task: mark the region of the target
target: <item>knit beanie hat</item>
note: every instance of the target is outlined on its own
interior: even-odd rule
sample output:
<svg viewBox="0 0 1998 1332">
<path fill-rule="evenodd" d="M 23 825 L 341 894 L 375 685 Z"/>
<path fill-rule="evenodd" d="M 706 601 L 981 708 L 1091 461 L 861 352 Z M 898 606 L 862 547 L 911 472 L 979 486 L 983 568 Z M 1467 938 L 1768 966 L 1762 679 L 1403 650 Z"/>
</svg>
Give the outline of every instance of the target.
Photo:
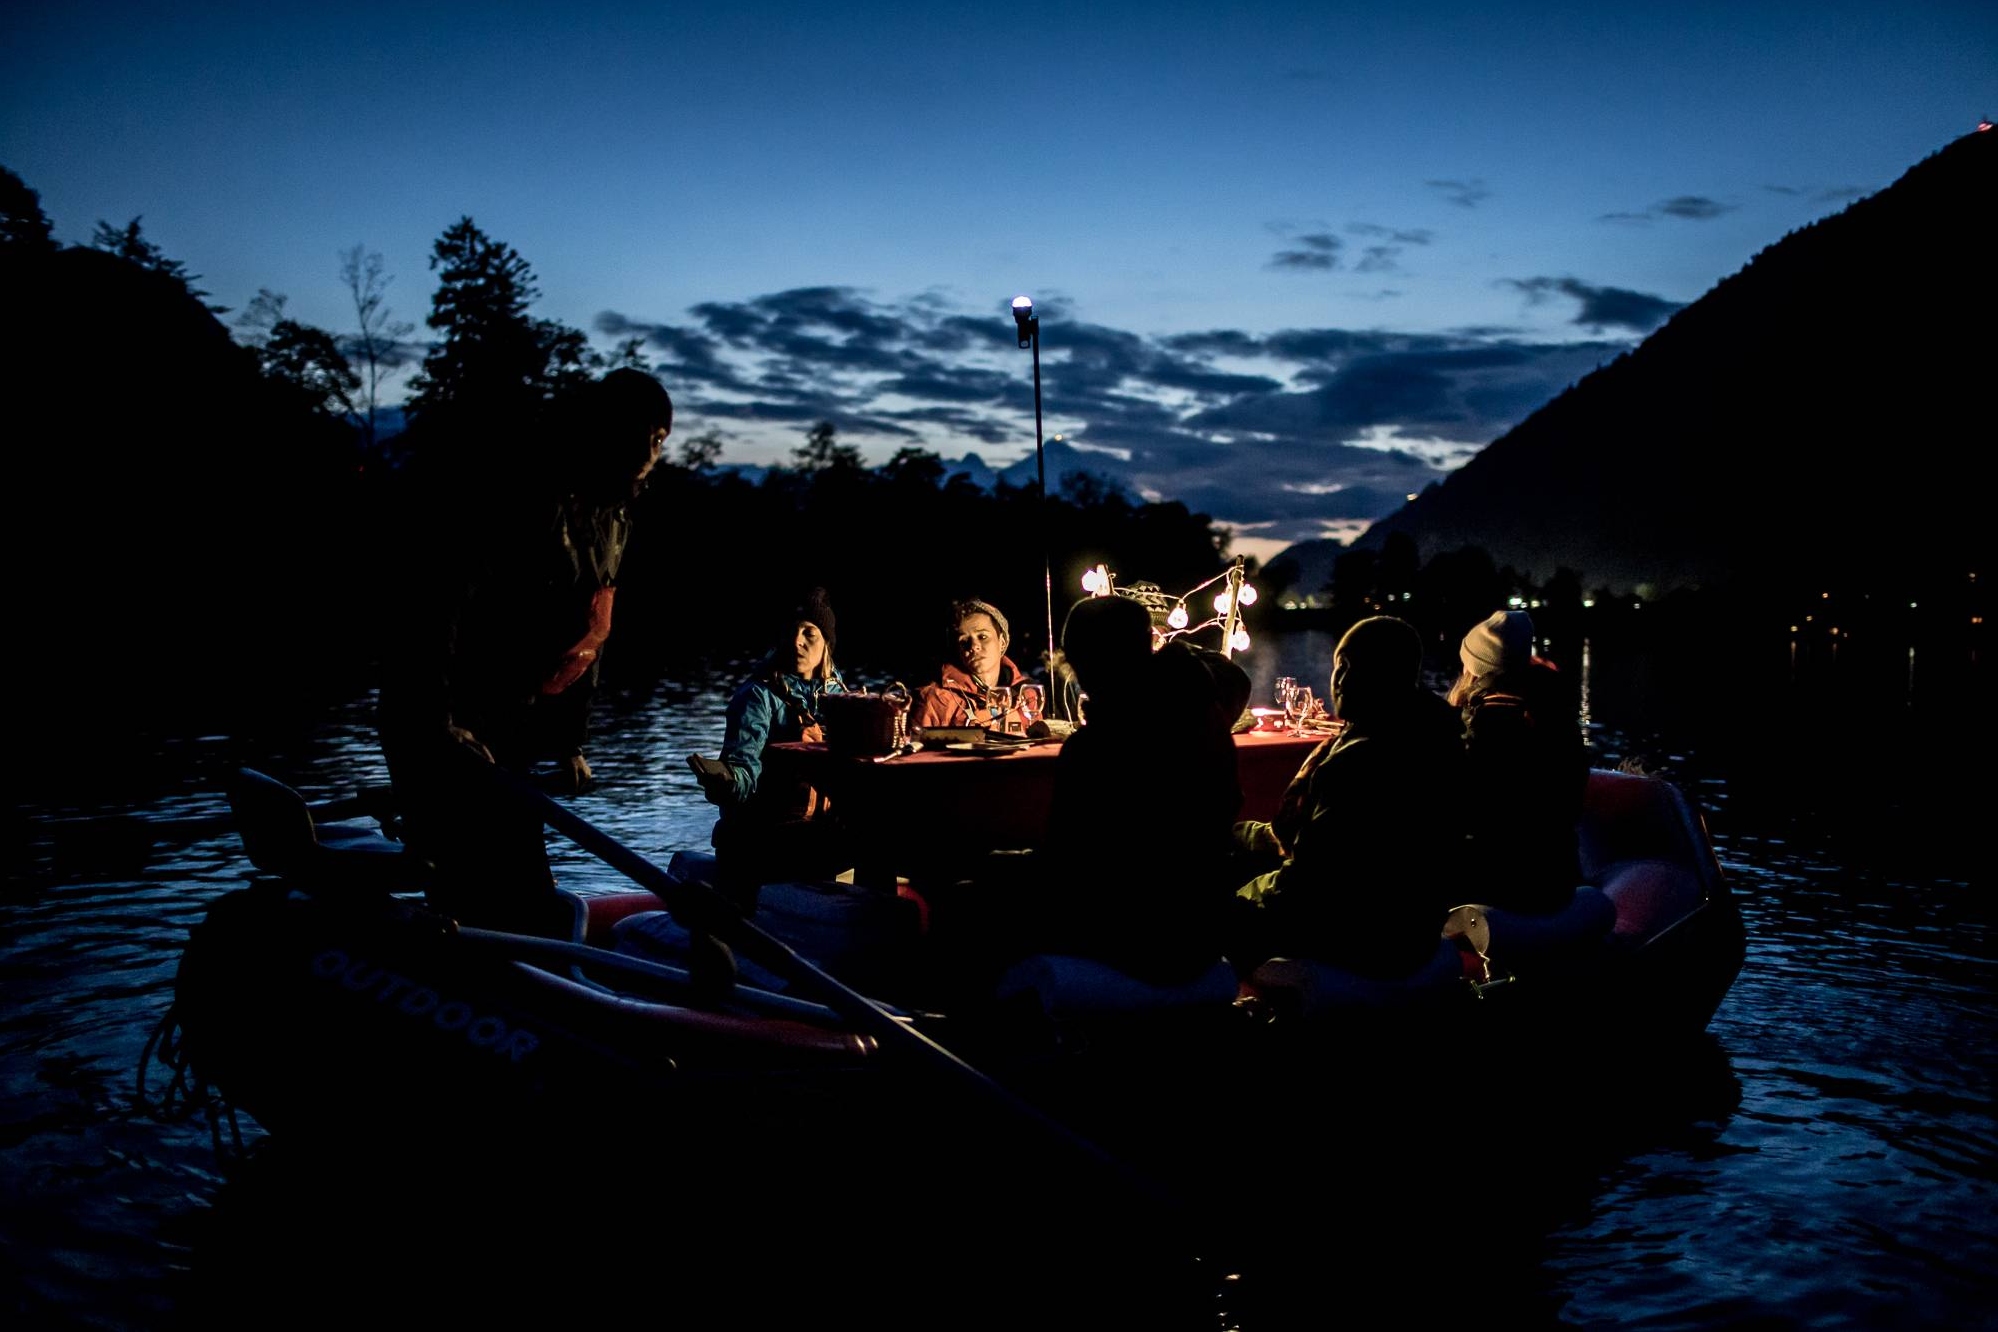
<svg viewBox="0 0 1998 1332">
<path fill-rule="evenodd" d="M 803 603 L 794 610 L 791 623 L 794 628 L 799 623 L 810 622 L 818 627 L 825 641 L 828 653 L 833 650 L 836 637 L 836 621 L 824 588 L 814 586 L 807 595 Z"/>
<path fill-rule="evenodd" d="M 950 641 L 955 642 L 958 628 L 963 620 L 973 614 L 985 614 L 991 619 L 1000 636 L 1010 640 L 1010 629 L 1006 617 L 991 603 L 974 598 L 957 601 L 953 604 L 949 631 Z"/>
<path fill-rule="evenodd" d="M 1460 653 L 1465 671 L 1476 676 L 1496 676 L 1523 669 L 1531 659 L 1533 651 L 1534 625 L 1526 611 L 1497 611 L 1467 632 L 1462 641 Z"/>
</svg>

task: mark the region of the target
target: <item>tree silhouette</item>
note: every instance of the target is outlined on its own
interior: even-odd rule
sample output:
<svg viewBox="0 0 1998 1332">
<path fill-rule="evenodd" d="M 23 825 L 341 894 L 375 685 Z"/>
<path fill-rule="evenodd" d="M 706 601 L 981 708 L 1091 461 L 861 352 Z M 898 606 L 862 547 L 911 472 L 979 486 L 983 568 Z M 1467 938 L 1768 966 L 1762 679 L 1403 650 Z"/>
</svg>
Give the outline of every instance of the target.
<svg viewBox="0 0 1998 1332">
<path fill-rule="evenodd" d="M 359 415 L 358 395 L 363 383 L 332 333 L 294 320 L 283 314 L 288 297 L 262 287 L 235 323 L 245 330 L 245 340 L 256 352 L 260 371 L 274 383 L 283 386 L 314 411 L 343 420 Z"/>
<path fill-rule="evenodd" d="M 296 389 L 317 411 L 343 419 L 361 416 L 361 404 L 357 396 L 364 386 L 361 376 L 352 368 L 332 333 L 287 318 L 276 325 L 262 353 L 261 365 L 266 375 Z"/>
<path fill-rule="evenodd" d="M 856 446 L 837 444 L 836 439 L 837 427 L 828 419 L 815 424 L 807 431 L 806 442 L 793 451 L 794 466 L 806 472 L 820 472 L 833 469 L 858 469 L 862 464 L 861 456 Z"/>
<path fill-rule="evenodd" d="M 57 247 L 49 220 L 41 208 L 39 193 L 31 188 L 12 170 L 0 166 L 0 248 L 18 252 L 52 253 Z"/>
<path fill-rule="evenodd" d="M 583 333 L 554 321 L 532 319 L 528 309 L 539 294 L 530 264 L 509 246 L 486 235 L 468 215 L 448 228 L 434 245 L 429 267 L 440 274 L 427 324 L 440 334 L 411 383 L 407 407 L 414 421 L 444 422 L 475 431 L 478 423 L 497 423 L 512 427 L 532 418 L 556 395 L 585 381 L 593 359 Z"/>
<path fill-rule="evenodd" d="M 715 466 L 723 450 L 724 441 L 719 429 L 712 427 L 685 440 L 679 446 L 676 453 L 677 465 L 695 473 L 706 472 Z"/>
<path fill-rule="evenodd" d="M 365 446 L 372 450 L 376 437 L 380 385 L 383 378 L 406 363 L 404 342 L 416 327 L 411 322 L 395 320 L 386 302 L 386 290 L 392 278 L 384 273 L 383 255 L 367 252 L 358 244 L 341 253 L 341 277 L 349 291 L 356 311 L 357 332 L 350 340 L 351 351 L 361 362 L 362 416 Z"/>
<path fill-rule="evenodd" d="M 143 235 L 140 215 L 135 217 L 121 230 L 101 220 L 97 223 L 90 243 L 92 248 L 113 254 L 144 269 L 161 273 L 180 283 L 189 295 L 199 300 L 211 294 L 194 286 L 200 275 L 187 273 L 184 263 L 166 256 L 161 248 Z M 215 314 L 227 313 L 228 307 L 203 302 Z"/>
<path fill-rule="evenodd" d="M 613 369 L 628 368 L 651 374 L 652 369 L 643 356 L 643 339 L 635 336 L 619 342 L 614 350 L 608 357 L 602 358 L 602 368 L 607 371 Z"/>
</svg>

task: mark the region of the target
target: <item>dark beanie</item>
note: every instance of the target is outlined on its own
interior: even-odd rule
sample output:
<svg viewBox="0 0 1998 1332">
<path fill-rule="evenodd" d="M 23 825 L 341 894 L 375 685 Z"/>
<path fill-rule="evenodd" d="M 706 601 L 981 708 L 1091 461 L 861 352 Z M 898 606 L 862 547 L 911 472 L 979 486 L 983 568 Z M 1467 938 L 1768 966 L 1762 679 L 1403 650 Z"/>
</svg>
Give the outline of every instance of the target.
<svg viewBox="0 0 1998 1332">
<path fill-rule="evenodd" d="M 828 602 L 825 588 L 815 587 L 806 596 L 803 602 L 793 611 L 792 626 L 809 621 L 818 627 L 825 640 L 828 652 L 832 651 L 836 638 L 836 621 L 834 613 Z"/>
</svg>

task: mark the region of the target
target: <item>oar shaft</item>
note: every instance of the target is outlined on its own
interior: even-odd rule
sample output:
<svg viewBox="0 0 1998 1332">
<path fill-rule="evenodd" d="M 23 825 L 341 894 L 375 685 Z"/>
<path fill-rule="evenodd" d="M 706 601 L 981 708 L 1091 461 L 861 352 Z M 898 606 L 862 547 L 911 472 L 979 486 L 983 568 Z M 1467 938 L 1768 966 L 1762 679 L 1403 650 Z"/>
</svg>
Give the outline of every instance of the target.
<svg viewBox="0 0 1998 1332">
<path fill-rule="evenodd" d="M 34 823 L 54 840 L 74 842 L 79 837 L 100 838 L 120 846 L 167 841 L 190 842 L 223 836 L 239 830 L 239 823 L 232 814 L 179 819 L 150 819 L 138 814 L 111 814 L 107 815 L 38 819 Z M 356 794 L 306 806 L 315 821 L 335 821 L 381 812 L 387 805 L 387 788 L 366 788 Z"/>
</svg>

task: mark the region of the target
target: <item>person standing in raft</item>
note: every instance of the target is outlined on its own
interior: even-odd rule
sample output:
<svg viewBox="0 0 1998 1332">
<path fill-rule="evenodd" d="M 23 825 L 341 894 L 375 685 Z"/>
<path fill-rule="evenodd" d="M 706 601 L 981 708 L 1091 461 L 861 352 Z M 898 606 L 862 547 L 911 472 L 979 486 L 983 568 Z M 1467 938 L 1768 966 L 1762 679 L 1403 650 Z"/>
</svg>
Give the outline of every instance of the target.
<svg viewBox="0 0 1998 1332">
<path fill-rule="evenodd" d="M 973 726 L 1003 731 L 1007 709 L 995 705 L 992 690 L 1001 687 L 1013 690 L 1012 705 L 1017 706 L 1020 685 L 1030 683 L 1007 653 L 1010 641 L 1007 618 L 992 604 L 975 598 L 954 602 L 949 613 L 949 659 L 942 664 L 938 680 L 919 689 L 911 722 L 913 728 Z"/>
<path fill-rule="evenodd" d="M 802 781 L 775 779 L 765 766 L 765 748 L 773 743 L 823 740 L 822 701 L 827 695 L 846 692 L 833 660 L 837 623 L 823 588 L 814 588 L 789 617 L 756 675 L 738 685 L 727 706 L 724 737 L 719 762 L 690 756 L 706 799 L 721 809 L 711 837 L 722 891 L 742 910 L 753 911 L 761 884 L 789 879 L 820 880 L 835 878 L 853 866 L 847 840 L 820 793 Z"/>
<path fill-rule="evenodd" d="M 1412 974 L 1433 956 L 1450 906 L 1462 837 L 1457 782 L 1463 757 L 1457 716 L 1444 699 L 1421 685 L 1423 642 L 1415 627 L 1395 617 L 1373 616 L 1354 622 L 1335 647 L 1330 682 L 1330 711 L 1345 727 L 1314 750 L 1299 772 L 1303 798 L 1271 824 L 1237 825 L 1238 841 L 1273 843 L 1280 863 L 1237 888 L 1228 951 L 1239 975 L 1273 956 L 1320 960 L 1369 977 L 1392 979 Z"/>
<path fill-rule="evenodd" d="M 546 415 L 489 440 L 468 427 L 421 439 L 390 510 L 396 581 L 389 589 L 378 726 L 407 849 L 428 864 L 427 894 L 433 905 L 468 924 L 570 938 L 576 930 L 575 902 L 556 890 L 540 818 L 482 779 L 470 763 L 483 760 L 525 775 L 541 764 L 554 766 L 544 783 L 559 791 L 580 792 L 593 778 L 583 747 L 630 523 L 628 507 L 660 458 L 673 421 L 670 395 L 649 373 L 622 368 L 584 386 Z"/>
</svg>

